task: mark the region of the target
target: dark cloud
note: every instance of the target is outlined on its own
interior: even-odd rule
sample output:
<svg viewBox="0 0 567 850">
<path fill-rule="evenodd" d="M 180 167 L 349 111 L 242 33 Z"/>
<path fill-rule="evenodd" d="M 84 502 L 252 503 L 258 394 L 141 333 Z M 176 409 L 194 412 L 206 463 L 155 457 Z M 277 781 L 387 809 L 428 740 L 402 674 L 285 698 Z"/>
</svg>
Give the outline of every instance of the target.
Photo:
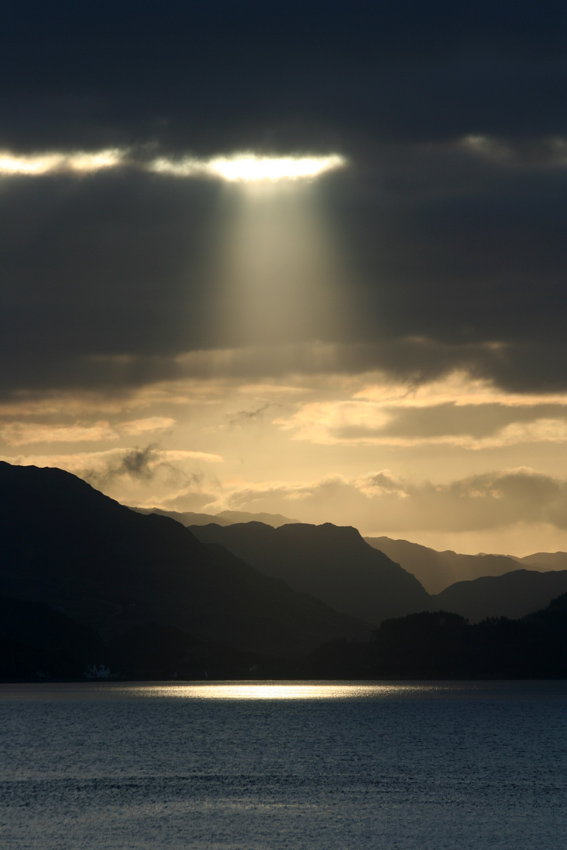
<svg viewBox="0 0 567 850">
<path fill-rule="evenodd" d="M 158 447 L 154 444 L 150 444 L 142 449 L 138 448 L 127 450 L 118 457 L 109 459 L 104 467 L 85 471 L 80 476 L 96 487 L 104 487 L 121 478 L 127 477 L 135 480 L 148 481 L 154 478 L 158 466 L 163 465 L 160 460 Z"/>
<path fill-rule="evenodd" d="M 518 405 L 508 406 L 497 404 L 484 404 L 478 405 L 446 403 L 423 407 L 390 409 L 384 406 L 384 412 L 391 415 L 391 420 L 383 426 L 378 428 L 358 426 L 342 427 L 331 432 L 334 437 L 344 440 L 382 438 L 413 439 L 428 440 L 447 437 L 465 437 L 477 440 L 481 440 L 496 436 L 508 426 L 520 424 L 524 425 L 542 420 L 551 420 L 564 422 L 567 418 L 567 407 L 560 405 L 548 404 Z"/>
<path fill-rule="evenodd" d="M 143 448 L 135 448 L 123 450 L 108 458 L 105 463 L 94 468 L 81 471 L 80 476 L 95 486 L 102 488 L 107 487 L 120 479 L 129 479 L 133 481 L 146 482 L 154 480 L 158 475 L 165 478 L 170 485 L 193 483 L 198 480 L 198 474 L 182 472 L 177 466 L 166 459 L 158 445 L 153 443 Z"/>
<path fill-rule="evenodd" d="M 560 132 L 565 128 L 564 107 L 567 12 L 557 2 L 478 2 L 467 0 L 456 7 L 452 0 L 381 2 L 322 0 L 276 2 L 215 0 L 200 4 L 130 0 L 85 4 L 21 0 L 4 4 L 0 21 L 1 91 L 5 102 L 0 137 L 28 145 L 158 141 L 171 148 L 190 146 L 200 151 L 264 144 L 328 144 L 330 138 L 419 138 L 478 131 Z M 41 129 L 34 120 L 42 117 Z"/>
<path fill-rule="evenodd" d="M 114 471 L 114 475 L 127 475 L 133 478 L 140 479 L 148 479 L 152 477 L 154 473 L 150 465 L 152 460 L 156 459 L 156 445 L 150 445 L 143 449 L 137 449 L 129 451 L 122 458 L 119 465 Z"/>
<path fill-rule="evenodd" d="M 313 191 L 342 268 L 333 271 L 347 303 L 340 322 L 329 323 L 327 311 L 310 300 L 310 280 L 292 281 L 296 301 L 272 342 L 278 347 L 293 342 L 293 352 L 228 357 L 224 371 L 239 376 L 299 371 L 350 371 L 379 368 L 409 380 L 425 380 L 459 367 L 519 392 L 567 388 L 564 281 L 567 264 L 567 170 L 561 136 L 567 136 L 567 10 L 557 2 L 341 2 L 154 2 L 42 3 L 23 0 L 4 4 L 0 13 L 0 145 L 19 152 L 131 145 L 132 165 L 90 177 L 0 178 L 0 392 L 73 387 L 117 388 L 191 374 L 219 372 L 207 360 L 183 366 L 177 355 L 189 351 L 247 347 L 266 342 L 267 328 L 247 326 L 245 334 L 218 316 L 234 314 L 241 295 L 220 286 L 215 261 L 234 210 L 215 180 L 178 180 L 145 173 L 139 164 L 160 153 L 207 155 L 249 147 L 258 150 L 339 150 L 352 158 L 350 168 L 324 179 Z M 323 359 L 306 354 L 311 341 L 334 347 L 334 355 Z M 466 144 L 470 134 L 487 138 L 486 143 Z"/>
<path fill-rule="evenodd" d="M 242 410 L 228 416 L 227 417 L 228 424 L 232 427 L 242 427 L 250 423 L 263 419 L 268 410 L 280 407 L 280 405 L 276 403 L 266 403 L 261 406 L 253 410 Z"/>
</svg>

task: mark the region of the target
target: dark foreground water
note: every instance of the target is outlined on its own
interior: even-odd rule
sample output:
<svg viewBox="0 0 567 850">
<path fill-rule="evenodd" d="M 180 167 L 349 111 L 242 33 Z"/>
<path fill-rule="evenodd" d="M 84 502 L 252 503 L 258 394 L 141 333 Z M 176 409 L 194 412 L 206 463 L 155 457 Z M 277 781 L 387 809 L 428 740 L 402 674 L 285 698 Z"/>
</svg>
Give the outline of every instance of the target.
<svg viewBox="0 0 567 850">
<path fill-rule="evenodd" d="M 564 847 L 567 833 L 567 683 L 443 683 L 416 685 L 251 684 L 155 685 L 92 684 L 0 686 L 0 846 L 5 850 L 130 850 L 244 848 L 248 850 L 325 850 L 386 848 L 394 850 L 541 849 Z"/>
</svg>

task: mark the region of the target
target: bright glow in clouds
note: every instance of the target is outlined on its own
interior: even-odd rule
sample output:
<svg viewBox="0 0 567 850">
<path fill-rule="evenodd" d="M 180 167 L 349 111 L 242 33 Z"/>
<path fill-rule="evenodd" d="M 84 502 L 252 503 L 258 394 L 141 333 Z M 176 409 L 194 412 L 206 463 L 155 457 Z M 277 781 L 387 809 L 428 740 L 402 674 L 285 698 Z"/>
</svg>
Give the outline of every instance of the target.
<svg viewBox="0 0 567 850">
<path fill-rule="evenodd" d="M 85 442 L 98 442 L 118 439 L 123 434 L 137 436 L 167 430 L 176 423 L 173 418 L 156 416 L 119 423 L 113 426 L 107 421 L 98 421 L 85 424 L 80 422 L 72 425 L 49 425 L 38 423 L 16 421 L 7 423 L 0 422 L 0 436 L 8 445 L 15 446 L 26 445 L 34 443 L 43 443 L 64 442 L 68 443 Z"/>
<path fill-rule="evenodd" d="M 111 148 L 93 152 L 77 151 L 71 152 L 51 151 L 29 154 L 18 154 L 8 151 L 0 151 L 0 176 L 41 176 L 53 173 L 67 173 L 86 174 L 127 165 L 133 166 L 149 172 L 183 178 L 206 176 L 232 182 L 251 182 L 313 179 L 326 172 L 346 166 L 346 159 L 338 154 L 322 156 L 290 156 L 280 157 L 256 155 L 252 152 L 236 153 L 230 156 L 201 159 L 190 157 L 174 160 L 164 157 L 159 157 L 148 162 L 136 160 L 128 149 Z"/>
<path fill-rule="evenodd" d="M 231 182 L 243 182 L 294 180 L 317 177 L 326 172 L 343 167 L 346 163 L 344 158 L 336 154 L 323 157 L 259 157 L 252 154 L 243 154 L 227 158 L 221 158 L 210 160 L 208 166 L 211 172 Z"/>
<path fill-rule="evenodd" d="M 230 182 L 250 182 L 312 179 L 326 172 L 346 166 L 345 158 L 337 154 L 319 157 L 311 156 L 294 156 L 280 157 L 258 156 L 250 152 L 235 154 L 229 157 L 221 157 L 204 160 L 186 158 L 177 162 L 162 158 L 154 160 L 149 167 L 151 171 L 183 177 L 202 175 L 220 178 Z"/>
<path fill-rule="evenodd" d="M 122 164 L 127 153 L 118 149 L 106 149 L 96 152 L 73 152 L 69 153 L 57 152 L 49 152 L 38 154 L 16 155 L 8 151 L 0 151 L 0 175 L 16 175 L 39 176 L 56 172 L 92 173 L 102 169 L 115 168 Z"/>
<path fill-rule="evenodd" d="M 341 267 L 334 240 L 328 230 L 323 212 L 318 203 L 318 195 L 310 181 L 301 181 L 297 175 L 278 178 L 277 174 L 285 174 L 284 166 L 275 168 L 271 177 L 261 178 L 270 172 L 268 165 L 260 161 L 256 172 L 249 162 L 243 164 L 235 162 L 235 177 L 227 178 L 230 187 L 224 196 L 224 206 L 216 235 L 217 241 L 211 251 L 211 275 L 217 282 L 217 306 L 212 316 L 222 337 L 241 347 L 262 345 L 271 350 L 269 356 L 278 357 L 277 345 L 297 346 L 331 332 L 340 325 L 347 311 L 342 302 L 337 270 Z M 236 184 L 237 174 L 252 174 Z"/>
</svg>

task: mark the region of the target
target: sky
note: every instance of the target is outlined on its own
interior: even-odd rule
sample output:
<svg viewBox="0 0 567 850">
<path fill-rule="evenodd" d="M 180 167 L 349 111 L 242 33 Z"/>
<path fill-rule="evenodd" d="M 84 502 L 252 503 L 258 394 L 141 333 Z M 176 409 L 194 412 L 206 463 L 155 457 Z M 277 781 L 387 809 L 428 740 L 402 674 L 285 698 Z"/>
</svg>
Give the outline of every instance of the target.
<svg viewBox="0 0 567 850">
<path fill-rule="evenodd" d="M 0 456 L 11 463 L 66 468 L 124 504 L 213 513 L 229 510 L 280 513 L 298 521 L 354 525 L 365 535 L 385 535 L 463 552 L 567 551 L 567 238 L 567 8 L 554 0 L 498 2 L 264 0 L 37 2 L 7 0 L 0 8 Z"/>
</svg>

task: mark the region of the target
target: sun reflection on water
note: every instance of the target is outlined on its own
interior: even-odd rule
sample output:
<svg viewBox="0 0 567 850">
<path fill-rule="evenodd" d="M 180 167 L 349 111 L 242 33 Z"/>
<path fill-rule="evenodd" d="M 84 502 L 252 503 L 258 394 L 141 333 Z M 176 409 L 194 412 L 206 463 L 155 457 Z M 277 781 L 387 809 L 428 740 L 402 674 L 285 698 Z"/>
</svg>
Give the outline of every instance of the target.
<svg viewBox="0 0 567 850">
<path fill-rule="evenodd" d="M 270 682 L 266 683 L 248 682 L 212 682 L 204 683 L 165 685 L 148 685 L 140 686 L 141 696 L 154 697 L 171 697 L 206 700 L 290 700 L 359 699 L 398 696 L 415 690 L 421 686 L 402 684 L 380 684 L 310 683 Z"/>
</svg>

